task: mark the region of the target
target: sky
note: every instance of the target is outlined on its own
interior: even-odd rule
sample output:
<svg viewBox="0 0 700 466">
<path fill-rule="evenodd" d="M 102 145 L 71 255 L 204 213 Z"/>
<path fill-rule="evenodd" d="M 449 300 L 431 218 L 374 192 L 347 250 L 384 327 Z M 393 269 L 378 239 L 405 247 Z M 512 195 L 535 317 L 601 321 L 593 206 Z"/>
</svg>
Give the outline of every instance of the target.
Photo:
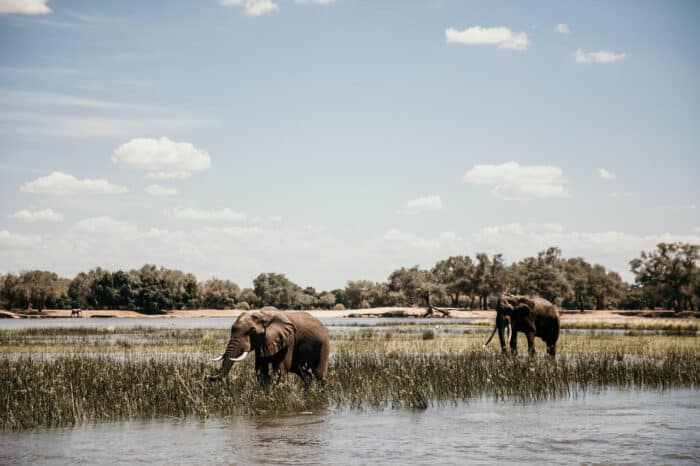
<svg viewBox="0 0 700 466">
<path fill-rule="evenodd" d="M 0 273 L 42 268 L 69 277 L 92 268 L 132 269 L 149 262 L 194 273 L 199 279 L 228 278 L 245 287 L 261 272 L 284 273 L 299 285 L 331 290 L 355 279 L 383 280 L 402 265 L 428 267 L 447 256 L 503 253 L 508 264 L 554 245 L 567 257 L 583 257 L 632 278 L 627 262 L 662 241 L 700 242 L 700 60 L 699 3 L 694 1 L 538 1 L 384 0 L 200 0 L 136 1 L 0 0 Z"/>
</svg>

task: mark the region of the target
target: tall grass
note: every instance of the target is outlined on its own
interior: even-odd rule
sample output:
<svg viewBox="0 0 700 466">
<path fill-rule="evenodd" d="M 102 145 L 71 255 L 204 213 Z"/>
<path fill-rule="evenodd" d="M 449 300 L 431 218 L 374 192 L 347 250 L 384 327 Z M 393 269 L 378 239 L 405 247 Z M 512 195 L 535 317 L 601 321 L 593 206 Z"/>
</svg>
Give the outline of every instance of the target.
<svg viewBox="0 0 700 466">
<path fill-rule="evenodd" d="M 160 416 L 198 416 L 294 412 L 338 406 L 381 408 L 388 407 L 426 408 L 427 404 L 485 396 L 497 399 L 538 400 L 576 395 L 587 390 L 607 387 L 664 389 L 674 387 L 697 387 L 700 382 L 700 359 L 696 353 L 687 351 L 671 352 L 661 359 L 627 358 L 619 354 L 593 354 L 561 357 L 557 362 L 545 358 L 503 357 L 481 351 L 473 351 L 455 354 L 355 353 L 344 351 L 336 354 L 331 365 L 327 382 L 306 387 L 293 380 L 284 385 L 273 384 L 267 388 L 260 388 L 249 362 L 235 369 L 232 377 L 219 383 L 209 383 L 204 378 L 212 369 L 208 363 L 190 358 L 175 359 L 154 357 L 146 360 L 127 357 L 121 361 L 105 358 L 63 357 L 52 360 L 29 358 L 0 361 L 0 426 L 4 429 L 68 425 L 88 421 Z"/>
<path fill-rule="evenodd" d="M 194 329 L 126 329 L 110 330 L 88 329 L 77 332 L 0 331 L 0 429 L 71 425 L 83 422 L 161 416 L 223 416 L 296 412 L 337 406 L 367 409 L 391 407 L 424 408 L 431 404 L 485 397 L 496 399 L 537 400 L 572 396 L 606 387 L 663 389 L 675 387 L 697 388 L 700 384 L 700 340 L 697 336 L 600 334 L 562 334 L 555 362 L 543 356 L 501 357 L 497 343 L 483 349 L 487 329 L 470 330 L 469 334 L 436 331 L 426 340 L 420 330 L 406 333 L 385 329 L 363 329 L 358 332 L 333 332 L 332 354 L 327 383 L 305 386 L 293 377 L 286 385 L 273 384 L 262 389 L 254 374 L 252 358 L 235 367 L 228 378 L 218 383 L 209 383 L 204 377 L 217 369 L 206 357 L 220 354 L 227 339 L 228 330 Z M 537 339 L 537 352 L 544 353 L 544 345 Z M 526 353 L 524 338 L 520 341 L 522 352 Z"/>
</svg>

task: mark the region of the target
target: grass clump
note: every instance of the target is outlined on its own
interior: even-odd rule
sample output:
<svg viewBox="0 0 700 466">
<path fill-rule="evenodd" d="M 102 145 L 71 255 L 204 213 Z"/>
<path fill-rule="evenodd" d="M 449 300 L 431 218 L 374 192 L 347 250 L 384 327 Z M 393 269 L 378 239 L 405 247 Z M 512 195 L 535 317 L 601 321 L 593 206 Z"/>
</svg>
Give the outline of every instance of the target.
<svg viewBox="0 0 700 466">
<path fill-rule="evenodd" d="M 85 422 L 161 416 L 196 417 L 289 413 L 330 407 L 423 409 L 431 404 L 485 397 L 496 399 L 537 400 L 566 397 L 604 388 L 664 389 L 676 387 L 695 388 L 700 387 L 700 340 L 697 336 L 638 333 L 563 333 L 558 345 L 558 357 L 554 361 L 544 356 L 544 344 L 536 339 L 537 357 L 527 358 L 525 338 L 520 339 L 521 357 L 501 357 L 498 343 L 482 348 L 489 329 L 469 328 L 469 333 L 441 333 L 437 339 L 434 331 L 416 328 L 411 332 L 365 329 L 355 332 L 332 331 L 332 354 L 327 383 L 305 386 L 293 376 L 287 384 L 261 388 L 255 376 L 252 357 L 235 367 L 228 379 L 210 384 L 204 377 L 218 368 L 207 358 L 220 354 L 226 343 L 229 330 L 199 329 L 90 329 L 63 331 L 0 331 L 0 429 L 62 426 Z"/>
<path fill-rule="evenodd" d="M 609 387 L 665 389 L 675 387 L 697 387 L 700 383 L 700 359 L 696 353 L 685 351 L 671 352 L 663 358 L 628 358 L 616 353 L 566 356 L 554 361 L 547 358 L 505 357 L 482 351 L 440 354 L 400 353 L 358 353 L 341 351 L 333 358 L 327 382 L 306 387 L 293 377 L 287 384 L 261 388 L 248 361 L 233 371 L 233 375 L 220 383 L 209 383 L 204 378 L 213 368 L 201 359 L 151 358 L 147 359 L 63 357 L 51 360 L 30 358 L 0 361 L 0 427 L 4 429 L 70 425 L 82 422 L 158 416 L 195 416 L 281 413 L 320 409 L 333 406 L 422 409 L 434 402 L 447 402 L 485 396 L 498 399 L 537 400 L 572 396 L 589 390 Z"/>
</svg>

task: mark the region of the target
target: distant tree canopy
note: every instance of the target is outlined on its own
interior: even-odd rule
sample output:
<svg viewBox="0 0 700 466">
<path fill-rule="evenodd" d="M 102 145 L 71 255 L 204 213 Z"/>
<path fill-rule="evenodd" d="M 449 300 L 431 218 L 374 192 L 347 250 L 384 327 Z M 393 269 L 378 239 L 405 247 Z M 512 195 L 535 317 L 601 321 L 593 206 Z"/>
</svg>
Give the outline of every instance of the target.
<svg viewBox="0 0 700 466">
<path fill-rule="evenodd" d="M 560 249 L 553 247 L 509 265 L 505 264 L 502 255 L 453 256 L 440 260 L 431 268 L 403 267 L 392 272 L 385 282 L 349 280 L 344 288 L 322 291 L 309 287 L 303 288 L 280 273 L 262 273 L 253 280 L 253 288 L 242 289 L 233 281 L 214 278 L 199 283 L 194 275 L 149 264 L 131 271 L 110 271 L 99 268 L 77 274 L 73 279 L 62 278 L 52 272 L 35 270 L 14 274 L 0 275 L 0 305 L 8 309 L 27 308 L 30 304 L 34 309 L 76 307 L 96 309 L 136 309 L 147 312 L 204 307 L 216 309 L 243 309 L 272 306 L 282 309 L 305 308 L 331 309 L 337 306 L 352 308 L 418 305 L 431 309 L 438 306 L 481 308 L 493 306 L 498 295 L 504 292 L 541 296 L 567 309 L 597 309 L 618 308 L 637 309 L 663 307 L 678 310 L 700 309 L 700 272 L 698 268 L 700 246 L 682 243 L 659 243 L 655 251 L 643 252 L 629 263 L 636 283 L 626 284 L 617 273 L 579 257 L 564 259 Z"/>
<path fill-rule="evenodd" d="M 655 251 L 641 253 L 641 258 L 633 259 L 630 263 L 631 269 L 635 276 L 635 281 L 638 286 L 638 296 L 646 307 L 667 307 L 678 311 L 688 309 L 696 309 L 700 300 L 700 273 L 698 269 L 699 253 L 700 246 L 681 243 L 659 243 Z"/>
</svg>

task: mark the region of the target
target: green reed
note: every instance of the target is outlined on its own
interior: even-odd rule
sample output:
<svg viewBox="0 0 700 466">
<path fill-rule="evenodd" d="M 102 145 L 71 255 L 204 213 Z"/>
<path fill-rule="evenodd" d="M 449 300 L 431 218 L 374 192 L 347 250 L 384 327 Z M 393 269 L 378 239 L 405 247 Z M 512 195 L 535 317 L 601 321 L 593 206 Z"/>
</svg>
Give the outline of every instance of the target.
<svg viewBox="0 0 700 466">
<path fill-rule="evenodd" d="M 162 416 L 197 417 L 288 413 L 338 407 L 373 409 L 406 407 L 420 410 L 434 403 L 454 402 L 479 397 L 527 401 L 574 396 L 593 390 L 608 388 L 661 389 L 680 387 L 697 388 L 700 384 L 700 338 L 693 334 L 662 335 L 611 333 L 562 333 L 555 362 L 544 356 L 544 345 L 536 339 L 537 357 L 527 358 L 524 338 L 520 339 L 520 357 L 502 357 L 497 343 L 482 348 L 488 328 L 452 328 L 431 329 L 433 338 L 423 339 L 423 327 L 407 333 L 391 329 L 359 329 L 353 333 L 332 330 L 332 356 L 326 383 L 306 386 L 292 375 L 288 383 L 261 388 L 254 374 L 252 357 L 234 368 L 226 380 L 209 384 L 205 376 L 218 368 L 207 359 L 222 352 L 228 336 L 228 329 L 81 329 L 0 331 L 0 429 L 71 425 L 82 422 Z"/>
<path fill-rule="evenodd" d="M 609 387 L 659 389 L 678 387 L 697 387 L 700 383 L 700 359 L 696 351 L 671 351 L 662 358 L 630 358 L 618 353 L 565 355 L 554 362 L 545 357 L 506 357 L 483 351 L 470 351 L 459 353 L 381 353 L 340 351 L 334 356 L 326 383 L 306 386 L 292 376 L 287 384 L 274 384 L 262 389 L 253 373 L 251 360 L 235 368 L 226 380 L 216 383 L 205 381 L 205 375 L 213 371 L 211 365 L 200 358 L 153 357 L 146 359 L 72 356 L 53 359 L 22 358 L 14 360 L 0 359 L 0 427 L 4 429 L 72 425 L 80 422 L 163 416 L 207 418 L 211 413 L 222 416 L 295 412 L 333 407 L 372 408 L 399 407 L 424 408 L 430 404 L 485 397 L 528 401 L 574 396 L 589 390 Z"/>
</svg>

